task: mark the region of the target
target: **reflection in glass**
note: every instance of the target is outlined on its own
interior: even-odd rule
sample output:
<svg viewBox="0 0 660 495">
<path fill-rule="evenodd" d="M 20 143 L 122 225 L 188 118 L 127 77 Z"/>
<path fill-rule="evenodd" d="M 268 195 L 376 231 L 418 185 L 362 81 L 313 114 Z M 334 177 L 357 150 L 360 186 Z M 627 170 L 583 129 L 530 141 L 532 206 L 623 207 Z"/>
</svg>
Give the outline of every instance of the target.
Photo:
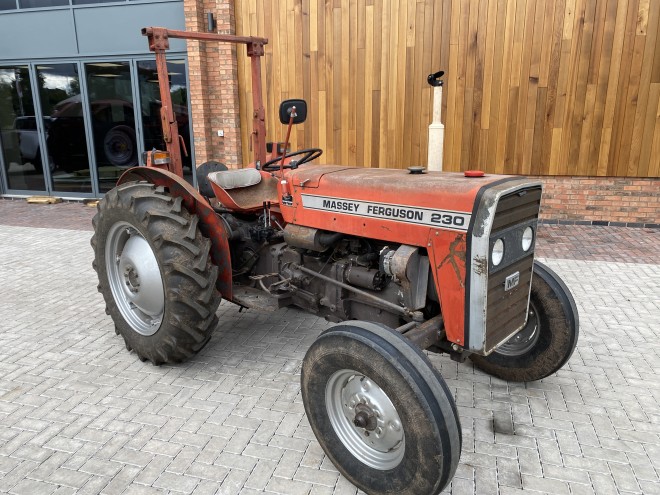
<svg viewBox="0 0 660 495">
<path fill-rule="evenodd" d="M 20 8 L 40 8 L 60 6 L 69 6 L 69 0 L 19 0 L 19 4 Z"/>
<path fill-rule="evenodd" d="M 42 166 L 42 159 L 39 141 L 33 96 L 30 84 L 30 75 L 27 66 L 0 67 L 0 143 L 4 160 L 4 165 L 9 189 L 45 191 L 45 184 Z"/>
<path fill-rule="evenodd" d="M 126 0 L 73 0 L 73 5 L 95 4 L 98 3 L 112 3 L 123 2 Z"/>
<path fill-rule="evenodd" d="M 17 9 L 16 8 L 16 0 L 0 0 L 0 11 L 11 10 Z"/>
<path fill-rule="evenodd" d="M 77 64 L 72 63 L 43 65 L 37 66 L 41 107 L 44 120 L 48 122 L 46 143 L 53 191 L 64 191 L 92 192 L 91 180 L 78 72 Z"/>
<path fill-rule="evenodd" d="M 162 150 L 166 149 L 160 119 L 161 102 L 155 61 L 138 61 L 138 67 L 141 107 L 141 115 L 143 126 L 144 150 L 150 150 L 154 148 Z M 185 60 L 172 60 L 167 62 L 172 102 L 177 121 L 179 132 L 183 139 L 188 156 L 182 156 L 184 176 L 192 185 L 192 165 L 190 139 L 190 130 L 188 108 L 188 91 L 185 70 Z"/>
<path fill-rule="evenodd" d="M 136 140 L 134 111 L 131 86 L 130 68 L 128 62 L 99 62 L 86 64 L 86 72 L 92 123 L 94 147 L 99 180 L 99 191 L 106 192 L 113 188 L 120 175 L 128 168 L 138 164 L 138 149 Z"/>
</svg>

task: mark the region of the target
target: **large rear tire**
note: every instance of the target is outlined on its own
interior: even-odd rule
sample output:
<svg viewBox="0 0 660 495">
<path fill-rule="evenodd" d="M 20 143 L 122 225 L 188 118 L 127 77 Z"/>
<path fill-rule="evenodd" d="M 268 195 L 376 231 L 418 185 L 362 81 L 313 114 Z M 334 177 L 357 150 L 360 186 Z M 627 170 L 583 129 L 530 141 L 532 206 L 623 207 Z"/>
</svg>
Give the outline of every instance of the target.
<svg viewBox="0 0 660 495">
<path fill-rule="evenodd" d="M 440 493 L 452 479 L 460 458 L 462 437 L 458 414 L 451 393 L 440 375 L 421 350 L 395 331 L 375 323 L 352 321 L 331 328 L 322 333 L 309 349 L 303 361 L 301 383 L 304 406 L 313 431 L 322 448 L 341 473 L 356 486 L 370 494 L 424 495 Z"/>
<path fill-rule="evenodd" d="M 215 285 L 219 269 L 211 263 L 210 240 L 202 236 L 198 226 L 198 217 L 189 213 L 182 204 L 182 200 L 171 196 L 162 188 L 151 184 L 134 182 L 120 185 L 108 192 L 98 205 L 98 211 L 93 221 L 95 231 L 91 243 L 95 253 L 94 268 L 98 274 L 99 282 L 98 289 L 105 299 L 107 312 L 114 320 L 116 332 L 124 338 L 128 350 L 134 350 L 140 359 L 150 361 L 155 365 L 180 362 L 199 352 L 209 340 L 217 324 L 216 311 L 221 299 Z"/>
<path fill-rule="evenodd" d="M 471 359 L 477 367 L 489 374 L 508 381 L 521 382 L 536 381 L 555 373 L 568 362 L 577 344 L 579 333 L 579 317 L 574 299 L 569 289 L 554 271 L 535 260 L 533 274 L 528 321 L 525 327 L 506 342 L 501 345 L 488 356 L 470 355 Z"/>
</svg>

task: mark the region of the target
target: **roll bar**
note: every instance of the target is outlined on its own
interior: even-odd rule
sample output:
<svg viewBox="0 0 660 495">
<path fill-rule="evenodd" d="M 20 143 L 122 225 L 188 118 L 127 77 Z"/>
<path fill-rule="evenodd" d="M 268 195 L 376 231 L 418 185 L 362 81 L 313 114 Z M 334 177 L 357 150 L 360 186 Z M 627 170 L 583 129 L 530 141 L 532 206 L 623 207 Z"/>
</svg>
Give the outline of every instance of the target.
<svg viewBox="0 0 660 495">
<path fill-rule="evenodd" d="M 268 43 L 267 38 L 174 30 L 161 27 L 146 27 L 141 30 L 143 36 L 148 37 L 149 49 L 155 54 L 161 101 L 161 122 L 164 140 L 171 159 L 169 170 L 179 176 L 183 177 L 181 153 L 181 139 L 172 104 L 166 58 L 166 52 L 169 48 L 169 38 L 203 41 L 210 41 L 245 44 L 247 48 L 247 54 L 251 61 L 253 108 L 253 129 L 252 136 L 255 161 L 262 163 L 266 161 L 266 146 L 265 111 L 262 98 L 260 57 L 264 56 L 264 45 Z"/>
</svg>

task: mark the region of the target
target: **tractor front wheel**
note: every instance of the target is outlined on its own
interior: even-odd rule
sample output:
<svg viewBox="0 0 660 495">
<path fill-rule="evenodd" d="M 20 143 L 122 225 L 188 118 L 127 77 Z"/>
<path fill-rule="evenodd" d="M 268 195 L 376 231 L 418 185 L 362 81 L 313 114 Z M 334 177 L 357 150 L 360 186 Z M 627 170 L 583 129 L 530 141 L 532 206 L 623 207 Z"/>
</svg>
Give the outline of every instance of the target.
<svg viewBox="0 0 660 495">
<path fill-rule="evenodd" d="M 127 183 L 114 188 L 99 203 L 97 213 L 93 220 L 95 233 L 91 241 L 95 254 L 94 268 L 98 273 L 99 282 L 98 289 L 105 299 L 106 311 L 114 320 L 116 332 L 123 337 L 128 350 L 134 350 L 140 359 L 157 365 L 182 361 L 198 352 L 208 342 L 217 323 L 216 311 L 221 299 L 215 286 L 218 270 L 210 260 L 210 240 L 203 237 L 198 227 L 198 217 L 189 213 L 182 204 L 182 200 L 171 196 L 162 188 L 146 183 Z"/>
<path fill-rule="evenodd" d="M 317 439 L 328 456 L 343 475 L 359 488 L 370 494 L 426 495 L 440 493 L 451 480 L 458 464 L 461 450 L 461 427 L 453 398 L 444 380 L 422 352 L 397 332 L 375 323 L 352 321 L 333 327 L 322 333 L 309 349 L 303 361 L 301 381 L 302 396 L 308 420 Z"/>
<path fill-rule="evenodd" d="M 537 260 L 534 264 L 528 319 L 525 327 L 486 357 L 475 355 L 469 356 L 476 366 L 487 373 L 507 381 L 523 382 L 540 380 L 558 371 L 570 358 L 577 344 L 579 332 L 579 318 L 575 302 L 569 290 L 557 274 Z"/>
</svg>

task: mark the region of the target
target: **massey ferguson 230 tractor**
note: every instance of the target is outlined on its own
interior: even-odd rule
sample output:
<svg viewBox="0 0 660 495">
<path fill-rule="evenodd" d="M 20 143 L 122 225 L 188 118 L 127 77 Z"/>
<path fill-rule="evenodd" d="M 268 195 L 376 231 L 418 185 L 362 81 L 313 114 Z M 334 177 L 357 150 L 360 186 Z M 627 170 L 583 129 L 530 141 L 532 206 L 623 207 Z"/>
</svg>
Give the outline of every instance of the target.
<svg viewBox="0 0 660 495">
<path fill-rule="evenodd" d="M 375 169 L 310 163 L 323 152 L 317 148 L 288 152 L 287 143 L 291 125 L 304 121 L 307 110 L 304 100 L 286 100 L 279 109 L 281 123 L 289 125 L 285 142 L 266 146 L 259 66 L 266 39 L 144 28 L 151 49 L 156 55 L 161 88 L 163 132 L 167 150 L 145 153 L 146 166 L 129 169 L 99 204 L 92 243 L 101 294 L 127 348 L 155 365 L 180 362 L 195 355 L 207 344 L 217 324 L 216 311 L 222 297 L 242 307 L 275 310 L 292 304 L 336 323 L 317 338 L 303 358 L 300 389 L 307 417 L 323 450 L 346 478 L 369 494 L 437 494 L 451 481 L 461 454 L 461 428 L 452 393 L 422 350 L 447 354 L 457 362 L 470 358 L 480 370 L 508 381 L 539 381 L 562 367 L 573 353 L 578 337 L 578 312 L 569 290 L 554 272 L 533 259 L 542 186 L 537 180 L 477 173 L 424 173 L 424 169 Z M 252 63 L 255 160 L 248 169 L 229 170 L 214 161 L 199 167 L 199 192 L 182 179 L 180 141 L 171 102 L 165 57 L 169 37 L 245 44 Z"/>
</svg>

